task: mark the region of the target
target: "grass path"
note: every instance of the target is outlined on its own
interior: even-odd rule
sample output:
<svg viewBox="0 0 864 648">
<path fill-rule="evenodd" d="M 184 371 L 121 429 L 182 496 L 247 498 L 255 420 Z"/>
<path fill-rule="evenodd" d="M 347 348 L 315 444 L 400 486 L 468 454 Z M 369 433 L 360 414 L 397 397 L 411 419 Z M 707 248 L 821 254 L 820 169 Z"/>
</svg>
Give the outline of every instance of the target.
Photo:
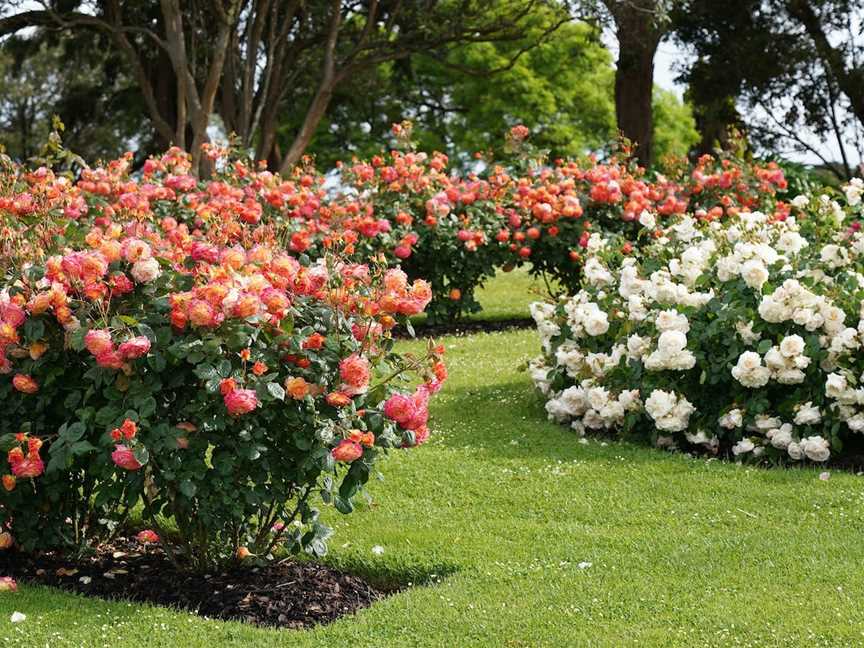
<svg viewBox="0 0 864 648">
<path fill-rule="evenodd" d="M 437 430 L 427 447 L 394 455 L 386 461 L 384 481 L 370 484 L 374 503 L 345 518 L 330 510 L 326 516 L 337 529 L 329 561 L 381 580 L 403 579 L 422 583 L 353 616 L 311 631 L 272 631 L 200 619 L 188 614 L 127 604 L 98 602 L 25 585 L 17 595 L 0 596 L 0 643 L 4 646 L 216 647 L 231 646 L 857 646 L 864 644 L 864 572 L 861 557 L 864 540 L 864 478 L 838 472 L 821 482 L 813 469 L 763 470 L 680 456 L 621 444 L 579 443 L 570 431 L 549 423 L 518 364 L 534 354 L 537 342 L 531 330 L 446 339 L 452 378 L 432 409 Z M 8 620 L 14 609 L 28 614 L 25 623 L 12 626 Z M 385 548 L 382 556 L 372 554 L 374 544 Z"/>
</svg>

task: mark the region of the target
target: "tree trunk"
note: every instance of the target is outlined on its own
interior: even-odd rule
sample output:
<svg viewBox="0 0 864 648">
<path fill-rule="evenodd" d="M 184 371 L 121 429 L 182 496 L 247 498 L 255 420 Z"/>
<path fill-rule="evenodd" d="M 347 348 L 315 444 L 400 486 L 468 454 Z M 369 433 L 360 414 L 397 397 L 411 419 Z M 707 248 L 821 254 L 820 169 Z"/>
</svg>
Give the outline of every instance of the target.
<svg viewBox="0 0 864 648">
<path fill-rule="evenodd" d="M 649 167 L 652 162 L 653 128 L 652 98 L 653 86 L 654 57 L 660 38 L 650 22 L 653 16 L 632 10 L 628 15 L 616 17 L 619 52 L 615 77 L 615 100 L 617 127 L 621 134 L 636 146 L 634 156 L 643 167 Z"/>
<path fill-rule="evenodd" d="M 700 141 L 695 148 L 695 153 L 700 156 L 706 154 L 714 154 L 717 148 L 723 151 L 729 151 L 732 145 L 731 133 L 733 129 L 740 128 L 741 122 L 735 106 L 735 97 L 725 97 L 713 98 L 705 104 L 700 104 L 691 98 L 696 126 L 700 134 Z"/>
<path fill-rule="evenodd" d="M 290 170 L 299 161 L 312 139 L 318 126 L 326 113 L 335 87 L 335 83 L 326 83 L 320 88 L 313 99 L 307 112 L 301 127 L 288 150 L 282 159 L 280 171 L 283 175 L 287 175 Z"/>
<path fill-rule="evenodd" d="M 619 49 L 615 79 L 615 100 L 617 125 L 619 132 L 635 146 L 634 156 L 642 166 L 649 167 L 652 161 L 653 127 L 652 97 L 653 91 L 653 59 L 663 34 L 659 12 L 659 0 L 602 0 L 614 20 Z"/>
</svg>

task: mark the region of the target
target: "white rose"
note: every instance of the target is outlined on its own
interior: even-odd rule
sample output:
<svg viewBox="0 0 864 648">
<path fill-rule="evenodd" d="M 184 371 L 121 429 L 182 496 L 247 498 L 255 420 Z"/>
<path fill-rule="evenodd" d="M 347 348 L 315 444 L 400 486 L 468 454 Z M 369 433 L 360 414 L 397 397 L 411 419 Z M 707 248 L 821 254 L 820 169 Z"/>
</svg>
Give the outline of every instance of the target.
<svg viewBox="0 0 864 648">
<path fill-rule="evenodd" d="M 655 324 L 660 331 L 676 330 L 686 334 L 689 330 L 689 322 L 686 316 L 677 312 L 678 311 L 670 309 L 659 312 L 656 317 Z"/>
<path fill-rule="evenodd" d="M 740 427 L 743 423 L 743 414 L 741 410 L 736 408 L 731 410 L 719 418 L 718 422 L 720 426 L 726 429 L 734 429 Z"/>
<path fill-rule="evenodd" d="M 804 339 L 797 335 L 786 336 L 781 342 L 779 348 L 781 354 L 787 358 L 792 358 L 803 353 L 805 346 Z"/>
<path fill-rule="evenodd" d="M 795 197 L 791 202 L 793 206 L 799 209 L 803 209 L 808 206 L 810 200 L 809 196 L 803 195 L 803 194 Z"/>
<path fill-rule="evenodd" d="M 747 285 L 754 289 L 760 290 L 769 277 L 768 271 L 762 262 L 754 259 L 751 259 L 743 264 L 741 271 L 741 275 Z"/>
<path fill-rule="evenodd" d="M 584 327 L 587 334 L 594 337 L 605 334 L 609 329 L 608 317 L 606 313 L 597 309 L 589 314 L 584 323 Z"/>
<path fill-rule="evenodd" d="M 821 420 L 821 413 L 818 407 L 812 405 L 812 401 L 808 401 L 799 407 L 794 418 L 794 423 L 797 425 L 810 425 L 819 423 Z"/>
<path fill-rule="evenodd" d="M 830 456 L 830 451 L 828 441 L 820 436 L 812 436 L 801 440 L 799 444 L 803 453 L 812 461 L 821 462 L 827 461 Z"/>
<path fill-rule="evenodd" d="M 687 338 L 685 334 L 677 330 L 667 330 L 660 334 L 658 341 L 658 349 L 665 354 L 673 354 L 681 351 L 687 346 Z"/>
<path fill-rule="evenodd" d="M 746 438 L 741 440 L 732 447 L 732 451 L 735 456 L 737 456 L 753 451 L 756 445 L 748 438 Z"/>
<path fill-rule="evenodd" d="M 802 454 L 801 449 L 798 443 L 793 441 L 787 446 L 786 450 L 791 459 L 798 461 L 802 458 Z"/>
<path fill-rule="evenodd" d="M 772 446 L 778 449 L 783 449 L 785 450 L 792 441 L 792 426 L 787 423 L 782 426 L 778 429 L 774 430 L 770 437 L 770 441 Z"/>
<path fill-rule="evenodd" d="M 830 373 L 826 381 L 826 395 L 835 399 L 842 397 L 846 391 L 848 386 L 846 379 L 843 375 L 836 373 Z"/>
<path fill-rule="evenodd" d="M 677 399 L 675 393 L 662 390 L 653 390 L 645 402 L 645 408 L 647 412 L 655 421 L 660 418 L 667 416 L 671 412 L 675 405 Z"/>
<path fill-rule="evenodd" d="M 637 334 L 633 334 L 627 338 L 627 347 L 629 355 L 634 358 L 640 358 L 647 352 L 650 345 L 650 339 L 641 337 Z"/>
<path fill-rule="evenodd" d="M 652 229 L 656 227 L 656 220 L 653 214 L 644 209 L 639 218 L 639 222 L 644 228 Z"/>
</svg>

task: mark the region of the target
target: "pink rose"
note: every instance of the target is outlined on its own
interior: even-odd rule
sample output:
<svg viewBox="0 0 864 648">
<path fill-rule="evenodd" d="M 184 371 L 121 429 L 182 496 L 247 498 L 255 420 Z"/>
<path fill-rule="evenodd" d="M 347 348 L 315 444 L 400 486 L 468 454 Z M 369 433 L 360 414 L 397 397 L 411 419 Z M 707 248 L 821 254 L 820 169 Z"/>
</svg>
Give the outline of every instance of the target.
<svg viewBox="0 0 864 648">
<path fill-rule="evenodd" d="M 97 364 L 102 367 L 113 369 L 118 369 L 122 368 L 124 362 L 123 359 L 118 352 L 112 350 L 98 355 L 96 357 Z"/>
<path fill-rule="evenodd" d="M 130 272 L 134 280 L 138 283 L 148 283 L 154 281 L 161 273 L 160 267 L 158 262 L 155 258 L 151 257 L 146 259 L 142 259 L 134 263 Z"/>
<path fill-rule="evenodd" d="M 44 471 L 44 463 L 38 453 L 32 452 L 25 457 L 11 464 L 11 470 L 15 477 L 20 478 L 34 478 L 40 476 Z"/>
<path fill-rule="evenodd" d="M 0 577 L 0 593 L 7 592 L 13 593 L 17 591 L 17 584 L 15 580 L 10 577 L 5 577 Z"/>
<path fill-rule="evenodd" d="M 403 427 L 411 421 L 416 416 L 416 407 L 411 397 L 398 393 L 393 395 L 385 402 L 383 410 L 387 417 Z"/>
<path fill-rule="evenodd" d="M 143 466 L 137 459 L 131 449 L 124 445 L 117 445 L 115 450 L 111 455 L 112 461 L 119 467 L 131 471 L 137 471 Z"/>
<path fill-rule="evenodd" d="M 151 344 L 148 338 L 144 336 L 136 336 L 121 344 L 118 349 L 118 353 L 123 359 L 130 360 L 139 358 L 147 354 L 151 348 Z"/>
<path fill-rule="evenodd" d="M 0 318 L 3 322 L 7 323 L 16 328 L 23 324 L 26 318 L 26 312 L 19 306 L 11 302 L 2 302 L 0 305 Z"/>
<path fill-rule="evenodd" d="M 230 415 L 235 416 L 242 415 L 253 411 L 259 404 L 255 391 L 248 389 L 235 389 L 223 395 L 224 403 Z"/>
</svg>

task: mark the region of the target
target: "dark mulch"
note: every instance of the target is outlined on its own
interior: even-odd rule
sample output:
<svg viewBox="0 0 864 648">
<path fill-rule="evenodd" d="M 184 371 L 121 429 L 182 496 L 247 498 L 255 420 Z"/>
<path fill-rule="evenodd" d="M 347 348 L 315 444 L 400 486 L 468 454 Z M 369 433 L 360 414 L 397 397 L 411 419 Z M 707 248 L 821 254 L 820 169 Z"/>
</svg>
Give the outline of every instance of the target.
<svg viewBox="0 0 864 648">
<path fill-rule="evenodd" d="M 385 596 L 385 592 L 374 588 L 362 579 L 316 563 L 287 561 L 266 566 L 236 568 L 225 572 L 200 574 L 177 571 L 155 545 L 141 545 L 136 539 L 120 539 L 111 546 L 100 548 L 96 555 L 73 563 L 52 552 L 34 556 L 6 551 L 0 554 L 0 574 L 28 583 L 54 586 L 64 590 L 110 600 L 129 600 L 182 609 L 210 618 L 242 621 L 264 626 L 300 628 L 326 623 L 370 605 Z"/>
<path fill-rule="evenodd" d="M 481 332 L 487 333 L 518 329 L 533 328 L 536 324 L 532 318 L 512 318 L 500 320 L 478 321 L 469 320 L 436 324 L 414 324 L 415 337 L 438 337 L 446 335 L 462 335 Z M 397 329 L 393 334 L 398 338 L 406 338 L 411 337 L 404 326 Z"/>
</svg>

